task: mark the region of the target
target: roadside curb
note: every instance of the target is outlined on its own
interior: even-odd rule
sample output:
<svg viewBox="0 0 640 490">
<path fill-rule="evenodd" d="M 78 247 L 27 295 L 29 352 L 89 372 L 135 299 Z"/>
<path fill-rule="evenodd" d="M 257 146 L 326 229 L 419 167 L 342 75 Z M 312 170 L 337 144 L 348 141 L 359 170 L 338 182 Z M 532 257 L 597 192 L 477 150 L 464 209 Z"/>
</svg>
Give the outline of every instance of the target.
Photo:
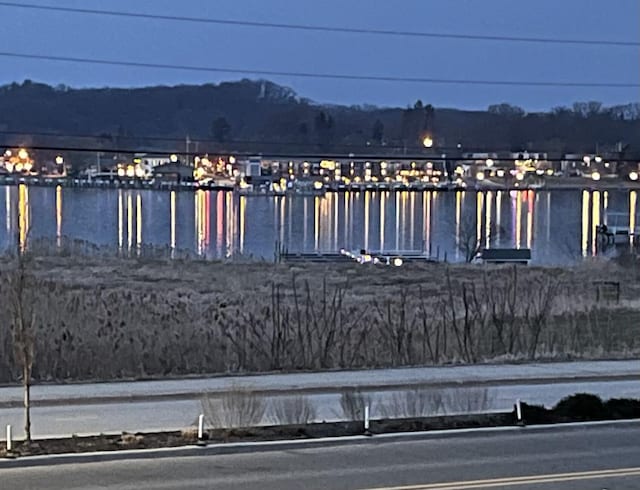
<svg viewBox="0 0 640 490">
<path fill-rule="evenodd" d="M 294 392 L 298 394 L 323 394 L 338 393 L 344 390 L 357 389 L 362 392 L 379 392 L 398 391 L 408 389 L 429 388 L 436 389 L 481 387 L 486 388 L 519 385 L 548 385 L 569 383 L 613 382 L 636 381 L 640 380 L 640 374 L 615 374 L 613 375 L 597 375 L 519 378 L 502 378 L 456 381 L 430 382 L 418 381 L 399 384 L 389 383 L 382 383 L 362 385 L 347 384 L 339 385 L 308 387 L 286 386 L 275 388 L 251 390 L 257 395 L 270 396 L 288 395 Z M 180 400 L 198 400 L 205 394 L 220 394 L 232 391 L 226 388 L 201 391 L 186 391 L 174 393 L 167 392 L 154 394 L 81 397 L 51 398 L 32 398 L 32 407 L 43 407 L 84 405 L 173 401 Z M 22 399 L 17 399 L 0 402 L 0 409 L 18 408 L 22 407 Z"/>
<path fill-rule="evenodd" d="M 418 441 L 467 437 L 480 437 L 495 434 L 516 436 L 525 433 L 531 434 L 558 431 L 577 431 L 592 428 L 639 428 L 640 419 L 585 422 L 523 426 L 486 427 L 478 428 L 437 430 L 422 432 L 408 432 L 320 438 L 273 441 L 226 443 L 219 443 L 202 446 L 195 445 L 169 448 L 111 451 L 87 453 L 71 453 L 0 459 L 0 468 L 24 468 L 68 464 L 75 464 L 169 458 L 243 454 L 323 448 L 334 446 L 359 445 L 372 445 L 399 442 L 413 439 Z"/>
</svg>

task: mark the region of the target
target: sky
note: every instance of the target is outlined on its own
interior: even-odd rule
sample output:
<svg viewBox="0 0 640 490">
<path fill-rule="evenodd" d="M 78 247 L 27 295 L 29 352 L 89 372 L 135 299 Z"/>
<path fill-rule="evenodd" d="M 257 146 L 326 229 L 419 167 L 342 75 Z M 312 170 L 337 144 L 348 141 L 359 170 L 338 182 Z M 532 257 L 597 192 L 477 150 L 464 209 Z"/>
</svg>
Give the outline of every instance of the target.
<svg viewBox="0 0 640 490">
<path fill-rule="evenodd" d="M 537 44 L 490 41 L 378 36 L 352 33 L 328 33 L 235 26 L 227 26 L 51 12 L 1 6 L 2 36 L 0 51 L 155 63 L 221 67 L 241 69 L 432 78 L 524 81 L 640 83 L 640 49 L 636 47 Z M 237 20 L 463 34 L 640 41 L 640 0 L 187 0 L 15 0 L 23 3 Z M 593 88 L 498 86 L 306 79 L 284 76 L 269 76 L 269 80 L 293 88 L 299 95 L 323 103 L 404 106 L 418 99 L 438 107 L 485 109 L 490 104 L 507 102 L 535 111 L 594 99 L 612 105 L 640 101 L 640 88 Z M 75 87 L 136 86 L 214 83 L 254 76 L 109 66 L 98 66 L 28 59 L 0 58 L 4 67 L 0 72 L 0 84 L 27 79 L 52 84 L 64 84 Z"/>
</svg>

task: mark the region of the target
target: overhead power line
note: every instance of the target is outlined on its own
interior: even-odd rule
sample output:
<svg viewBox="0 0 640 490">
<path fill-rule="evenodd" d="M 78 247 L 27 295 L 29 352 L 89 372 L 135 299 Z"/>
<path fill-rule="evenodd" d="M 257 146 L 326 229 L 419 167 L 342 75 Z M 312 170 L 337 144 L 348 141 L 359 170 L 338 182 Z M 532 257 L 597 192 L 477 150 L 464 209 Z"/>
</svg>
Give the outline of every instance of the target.
<svg viewBox="0 0 640 490">
<path fill-rule="evenodd" d="M 107 140 L 116 145 L 122 144 L 126 141 L 137 141 L 133 144 L 154 143 L 166 143 L 168 148 L 175 148 L 175 145 L 184 145 L 186 137 L 174 137 L 154 135 L 114 135 L 107 133 L 62 133 L 46 131 L 14 130 L 12 131 L 0 131 L 0 136 L 13 137 L 40 137 L 46 141 L 50 138 L 57 140 L 95 140 L 82 145 L 95 144 L 100 141 Z M 257 153 L 262 154 L 274 147 L 279 148 L 287 147 L 292 148 L 294 152 L 300 152 L 303 148 L 316 153 L 320 147 L 321 143 L 269 140 L 258 140 L 234 139 L 223 142 L 205 137 L 192 136 L 190 138 L 190 143 L 203 145 L 202 153 L 238 153 L 247 152 L 246 148 L 258 148 Z M 362 158 L 358 152 L 367 151 L 378 151 L 381 155 L 385 154 L 390 158 L 402 159 L 404 155 L 394 154 L 393 151 L 402 150 L 417 155 L 423 154 L 425 148 L 419 144 L 386 144 L 382 146 L 376 145 L 335 143 L 330 145 L 333 152 L 354 152 L 358 159 Z M 451 152 L 455 154 L 468 153 L 519 153 L 528 151 L 509 148 L 466 145 L 458 146 L 439 146 L 431 149 L 433 154 L 420 158 L 436 158 L 441 152 Z M 72 151 L 96 151 L 105 152 L 167 154 L 172 153 L 181 154 L 181 152 L 163 149 L 160 145 L 152 149 L 122 149 L 118 150 L 116 146 L 95 148 L 86 146 L 73 147 Z M 56 146 L 35 146 L 27 143 L 28 148 L 50 150 L 61 149 L 70 150 L 70 147 Z M 11 143 L 5 142 L 4 147 L 22 145 L 14 139 Z M 540 147 L 535 153 L 546 153 L 553 152 Z M 194 150 L 191 154 L 199 153 Z"/>
<path fill-rule="evenodd" d="M 4 57 L 84 64 L 131 67 L 136 68 L 155 69 L 247 75 L 270 76 L 280 76 L 296 78 L 327 79 L 361 81 L 388 82 L 397 82 L 419 84 L 481 85 L 490 86 L 559 87 L 624 88 L 640 88 L 640 83 L 622 82 L 591 82 L 573 81 L 569 82 L 555 81 L 529 81 L 464 79 L 419 77 L 406 77 L 382 75 L 365 75 L 338 73 L 320 73 L 237 68 L 154 63 L 100 59 L 11 52 L 1 51 L 0 56 Z"/>
<path fill-rule="evenodd" d="M 362 153 L 358 154 L 333 152 L 308 152 L 294 151 L 290 152 L 274 151 L 265 151 L 251 152 L 243 150 L 237 152 L 227 148 L 222 148 L 215 151 L 220 154 L 231 154 L 237 157 L 249 157 L 258 155 L 262 157 L 277 160 L 298 159 L 319 160 L 354 161 L 362 162 L 369 161 L 442 161 L 449 159 L 454 160 L 476 160 L 476 157 L 453 153 L 446 154 L 443 148 L 434 149 L 438 154 L 425 154 L 423 150 L 415 153 L 398 155 L 381 153 Z M 151 149 L 139 147 L 119 148 L 102 148 L 83 146 L 41 145 L 29 145 L 28 150 L 33 151 L 54 151 L 62 153 L 71 152 L 81 152 L 130 155 L 137 154 L 145 154 L 155 156 L 167 156 L 171 154 L 183 156 L 194 156 L 197 152 L 174 148 L 165 150 Z M 572 161 L 579 162 L 583 161 L 582 157 L 547 157 L 543 161 L 552 162 Z M 625 158 L 609 158 L 605 161 L 612 163 L 623 163 L 636 160 L 638 156 L 631 155 Z M 509 157 L 495 157 L 493 162 L 505 162 L 514 160 Z M 5 141 L 0 143 L 0 147 L 12 147 L 11 143 Z M 509 151 L 509 153 L 528 153 L 524 151 Z"/>
<path fill-rule="evenodd" d="M 185 137 L 170 137 L 154 135 L 114 135 L 106 133 L 101 134 L 71 133 L 60 133 L 45 131 L 14 130 L 12 131 L 0 131 L 0 135 L 9 137 L 13 136 L 49 138 L 71 140 L 108 140 L 112 142 L 137 141 L 178 144 L 185 144 Z M 275 147 L 308 148 L 314 152 L 320 147 L 320 143 L 268 140 L 253 140 L 235 139 L 223 142 L 204 137 L 190 136 L 191 143 L 207 145 L 203 151 L 229 151 L 233 148 L 254 146 L 259 147 Z M 425 149 L 420 145 L 388 144 L 378 147 L 368 147 L 367 143 L 357 144 L 336 143 L 331 145 L 333 150 L 352 151 L 367 149 L 370 151 L 374 149 L 381 151 L 405 150 L 421 152 Z M 471 146 L 463 148 L 465 152 L 495 152 L 495 150 Z M 436 151 L 462 151 L 462 147 L 451 146 L 449 147 L 438 147 Z M 162 154 L 173 152 L 156 148 L 145 152 L 158 151 Z M 111 149 L 103 149 L 99 151 L 111 151 Z M 130 151 L 119 150 L 124 153 Z"/>
<path fill-rule="evenodd" d="M 529 43 L 552 44 L 587 45 L 618 47 L 640 47 L 640 42 L 634 41 L 596 39 L 580 39 L 494 35 L 460 34 L 437 32 L 429 32 L 360 28 L 354 26 L 346 27 L 319 25 L 250 21 L 231 19 L 205 18 L 107 10 L 54 6 L 0 1 L 0 6 L 14 8 L 91 15 L 97 15 L 165 21 L 234 26 L 273 29 L 280 29 L 329 33 L 358 34 L 401 37 L 449 39 Z"/>
</svg>

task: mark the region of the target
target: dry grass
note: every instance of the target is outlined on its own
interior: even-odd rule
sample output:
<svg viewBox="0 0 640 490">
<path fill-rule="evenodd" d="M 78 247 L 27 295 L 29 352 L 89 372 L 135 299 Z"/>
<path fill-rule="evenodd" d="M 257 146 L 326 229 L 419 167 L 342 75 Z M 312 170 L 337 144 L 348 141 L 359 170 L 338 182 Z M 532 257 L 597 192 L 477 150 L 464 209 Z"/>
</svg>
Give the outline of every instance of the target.
<svg viewBox="0 0 640 490">
<path fill-rule="evenodd" d="M 495 399 L 495 393 L 487 387 L 461 387 L 459 388 L 419 388 L 398 392 L 394 392 L 386 402 L 380 406 L 380 412 L 383 417 L 391 419 L 396 418 L 416 418 L 440 415 L 484 413 L 493 406 Z"/>
<path fill-rule="evenodd" d="M 432 389 L 416 388 L 416 389 L 393 393 L 388 401 L 380 406 L 380 412 L 383 417 L 388 419 L 426 417 L 438 415 L 444 413 L 442 390 L 438 389 Z"/>
<path fill-rule="evenodd" d="M 135 445 L 139 444 L 144 440 L 144 436 L 140 434 L 135 434 L 123 433 L 121 436 L 121 444 L 125 446 Z"/>
<path fill-rule="evenodd" d="M 309 398 L 303 395 L 295 395 L 297 396 L 277 397 L 271 398 L 268 418 L 273 425 L 305 425 L 316 421 L 317 417 L 317 410 Z"/>
<path fill-rule="evenodd" d="M 207 262 L 187 259 L 133 258 L 46 255 L 35 258 L 30 267 L 42 286 L 29 290 L 36 317 L 36 357 L 32 372 L 35 380 L 77 380 L 175 376 L 200 373 L 254 372 L 286 370 L 377 367 L 508 360 L 636 357 L 640 352 L 640 287 L 635 275 L 610 263 L 593 262 L 577 268 L 529 268 L 429 265 L 389 268 L 342 264 L 289 265 L 249 262 Z M 0 383 L 18 380 L 9 330 L 0 328 Z M 620 281 L 622 297 L 619 303 L 606 298 L 596 303 L 596 281 Z M 0 304 L 0 325 L 10 325 L 10 315 L 6 305 Z M 6 288 L 0 264 L 0 295 Z"/>
<path fill-rule="evenodd" d="M 208 428 L 241 428 L 254 427 L 260 425 L 264 418 L 267 406 L 264 396 L 256 393 L 249 388 L 243 387 L 233 387 L 232 389 L 216 396 L 205 395 L 202 400 L 202 407 L 205 418 L 205 423 Z"/>
<path fill-rule="evenodd" d="M 342 390 L 340 397 L 340 405 L 342 412 L 342 419 L 350 421 L 360 421 L 364 420 L 365 406 L 371 407 L 371 403 L 372 401 L 370 396 L 363 393 L 359 390 L 355 388 Z"/>
</svg>

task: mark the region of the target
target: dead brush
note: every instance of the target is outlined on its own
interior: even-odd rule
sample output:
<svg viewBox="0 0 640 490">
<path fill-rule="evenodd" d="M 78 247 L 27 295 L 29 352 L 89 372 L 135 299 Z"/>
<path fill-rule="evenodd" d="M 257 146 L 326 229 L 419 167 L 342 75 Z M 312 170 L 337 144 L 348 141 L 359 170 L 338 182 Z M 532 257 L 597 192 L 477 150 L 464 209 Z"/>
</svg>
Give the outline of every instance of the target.
<svg viewBox="0 0 640 490">
<path fill-rule="evenodd" d="M 410 389 L 399 392 L 393 392 L 385 401 L 380 403 L 380 412 L 383 417 L 391 419 L 398 418 L 413 418 L 428 417 L 438 415 L 444 413 L 444 397 L 441 389 L 421 388 Z"/>
<path fill-rule="evenodd" d="M 306 425 L 317 421 L 317 411 L 315 406 L 308 396 L 301 395 L 296 395 L 292 396 L 278 396 L 271 398 L 269 406 L 268 420 L 275 425 Z"/>
<path fill-rule="evenodd" d="M 353 266 L 307 264 L 293 269 L 285 264 L 227 263 L 124 259 L 102 255 L 92 257 L 49 255 L 36 258 L 30 265 L 34 280 L 49 286 L 33 289 L 29 296 L 46 314 L 36 324 L 32 378 L 37 381 L 106 380 L 221 373 L 368 368 L 501 360 L 564 359 L 569 357 L 629 357 L 640 348 L 640 303 L 631 301 L 640 294 L 640 283 L 625 277 L 619 268 L 597 266 L 560 269 L 423 265 L 401 271 L 369 270 Z M 0 382 L 14 383 L 20 380 L 11 330 L 0 328 Z M 621 302 L 602 301 L 596 304 L 593 281 L 619 280 L 621 287 Z M 12 325 L 10 308 L 0 308 L 0 323 Z M 0 274 L 8 267 L 8 261 L 0 266 Z"/>
<path fill-rule="evenodd" d="M 140 434 L 123 433 L 120 438 L 120 444 L 126 446 L 132 446 L 141 444 L 144 440 L 144 436 Z"/>
<path fill-rule="evenodd" d="M 206 427 L 227 429 L 236 428 L 246 428 L 258 426 L 263 422 L 267 406 L 264 396 L 254 391 L 250 388 L 242 386 L 234 386 L 230 390 L 217 394 L 205 394 L 201 401 L 202 408 L 205 419 Z"/>
<path fill-rule="evenodd" d="M 340 405 L 343 419 L 350 421 L 360 421 L 364 419 L 364 414 L 365 406 L 371 407 L 372 401 L 370 395 L 365 394 L 357 388 L 345 388 L 340 393 Z"/>
<path fill-rule="evenodd" d="M 459 388 L 449 388 L 442 390 L 442 403 L 443 413 L 448 414 L 469 414 L 484 413 L 491 409 L 495 402 L 496 397 L 496 393 L 492 390 L 486 387 L 463 387 Z"/>
</svg>

